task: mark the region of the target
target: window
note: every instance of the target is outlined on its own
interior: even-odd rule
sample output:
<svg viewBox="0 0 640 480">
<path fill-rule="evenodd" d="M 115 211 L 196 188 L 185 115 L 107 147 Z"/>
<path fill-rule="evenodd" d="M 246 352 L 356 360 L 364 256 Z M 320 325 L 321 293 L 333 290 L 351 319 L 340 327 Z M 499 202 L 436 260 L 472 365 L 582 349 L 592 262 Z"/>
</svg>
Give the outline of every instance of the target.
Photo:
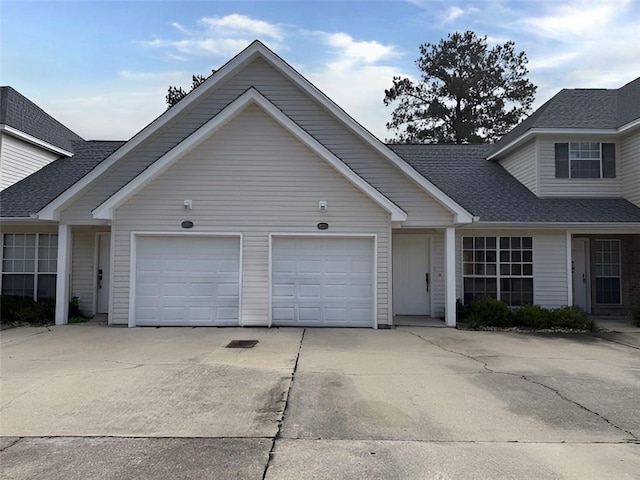
<svg viewBox="0 0 640 480">
<path fill-rule="evenodd" d="M 571 142 L 569 143 L 555 143 L 555 158 L 556 178 L 615 178 L 615 143 L 583 142 Z"/>
<path fill-rule="evenodd" d="M 497 298 L 512 306 L 517 306 L 533 303 L 533 237 L 463 237 L 463 279 L 464 303 L 468 304 L 475 298 L 490 296 Z"/>
<path fill-rule="evenodd" d="M 2 247 L 2 294 L 32 298 L 36 300 L 55 300 L 57 261 L 57 244 L 58 236 L 54 234 L 4 234 Z"/>
<path fill-rule="evenodd" d="M 596 288 L 596 303 L 604 305 L 617 305 L 621 304 L 621 268 L 620 257 L 621 247 L 620 240 L 611 239 L 613 240 L 595 240 L 595 266 Z"/>
</svg>

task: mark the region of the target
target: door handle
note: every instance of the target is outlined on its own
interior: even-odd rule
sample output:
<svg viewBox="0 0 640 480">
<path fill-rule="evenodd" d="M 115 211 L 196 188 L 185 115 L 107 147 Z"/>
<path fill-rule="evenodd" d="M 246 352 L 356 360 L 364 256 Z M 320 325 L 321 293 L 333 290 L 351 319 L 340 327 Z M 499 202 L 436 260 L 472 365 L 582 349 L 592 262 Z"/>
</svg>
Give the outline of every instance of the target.
<svg viewBox="0 0 640 480">
<path fill-rule="evenodd" d="M 103 274 L 103 270 L 101 269 L 99 269 L 98 272 L 98 288 L 101 289 L 102 287 Z"/>
<path fill-rule="evenodd" d="M 426 290 L 428 293 L 429 289 L 429 273 L 426 273 L 425 276 L 425 284 Z"/>
</svg>

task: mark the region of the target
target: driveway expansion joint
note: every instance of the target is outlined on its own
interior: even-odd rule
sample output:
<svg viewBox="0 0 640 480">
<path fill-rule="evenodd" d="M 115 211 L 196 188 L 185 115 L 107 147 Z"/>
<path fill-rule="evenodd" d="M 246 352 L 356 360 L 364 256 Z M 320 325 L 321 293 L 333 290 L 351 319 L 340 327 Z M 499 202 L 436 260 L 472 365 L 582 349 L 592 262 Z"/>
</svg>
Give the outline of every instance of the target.
<svg viewBox="0 0 640 480">
<path fill-rule="evenodd" d="M 277 429 L 275 435 L 271 437 L 272 443 L 268 454 L 268 458 L 263 471 L 262 480 L 265 480 L 274 455 L 276 443 L 281 437 L 281 432 L 283 423 L 286 416 L 289 403 L 289 397 L 294 383 L 297 370 L 303 342 L 306 331 L 306 328 L 304 328 L 301 335 L 297 353 L 296 354 L 294 365 L 290 375 L 289 385 L 283 396 L 284 405 L 281 411 L 280 419 L 277 422 Z"/>
</svg>

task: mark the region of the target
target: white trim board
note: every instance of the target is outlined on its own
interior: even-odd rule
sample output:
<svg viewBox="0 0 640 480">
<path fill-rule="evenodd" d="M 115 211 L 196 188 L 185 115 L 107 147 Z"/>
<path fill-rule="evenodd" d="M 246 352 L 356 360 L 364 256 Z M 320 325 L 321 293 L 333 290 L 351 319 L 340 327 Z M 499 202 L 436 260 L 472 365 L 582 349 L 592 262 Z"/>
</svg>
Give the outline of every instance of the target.
<svg viewBox="0 0 640 480">
<path fill-rule="evenodd" d="M 353 185 L 391 215 L 391 221 L 397 221 L 401 222 L 407 220 L 407 214 L 394 203 L 369 184 L 321 144 L 289 118 L 260 93 L 252 87 L 226 107 L 217 115 L 172 149 L 96 208 L 93 212 L 94 218 L 109 220 L 113 219 L 114 211 L 156 178 L 167 170 L 181 158 L 237 116 L 249 105 L 256 105 L 263 109 L 268 115 L 329 164 Z"/>
<path fill-rule="evenodd" d="M 376 151 L 391 162 L 419 186 L 438 201 L 448 210 L 453 213 L 455 223 L 472 223 L 473 215 L 457 203 L 423 176 L 352 118 L 325 95 L 284 61 L 260 42 L 256 40 L 222 67 L 199 87 L 180 102 L 157 118 L 130 140 L 113 153 L 92 171 L 38 212 L 39 218 L 55 220 L 59 218 L 60 211 L 72 202 L 74 198 L 86 190 L 90 184 L 103 174 L 120 159 L 146 140 L 154 133 L 196 102 L 243 67 L 256 58 L 261 57 L 303 90 Z"/>
<path fill-rule="evenodd" d="M 242 314 L 243 260 L 243 234 L 232 232 L 180 232 L 158 231 L 134 231 L 130 233 L 129 290 L 129 301 L 128 328 L 136 327 L 135 318 L 136 276 L 137 242 L 137 237 L 149 237 L 153 236 L 160 237 L 202 237 L 235 238 L 239 238 L 239 275 L 238 279 L 239 287 L 238 312 L 238 326 L 243 326 L 242 319 Z M 110 293 L 110 318 L 113 307 L 113 290 Z M 115 238 L 115 234 L 112 234 L 112 243 Z M 112 254 L 111 256 L 112 260 L 116 256 Z M 111 277 L 114 277 L 113 272 Z"/>
<path fill-rule="evenodd" d="M 5 124 L 0 124 L 0 132 L 4 132 L 21 140 L 51 152 L 59 154 L 67 157 L 71 157 L 75 154 L 71 152 L 56 146 L 52 144 Z"/>
</svg>

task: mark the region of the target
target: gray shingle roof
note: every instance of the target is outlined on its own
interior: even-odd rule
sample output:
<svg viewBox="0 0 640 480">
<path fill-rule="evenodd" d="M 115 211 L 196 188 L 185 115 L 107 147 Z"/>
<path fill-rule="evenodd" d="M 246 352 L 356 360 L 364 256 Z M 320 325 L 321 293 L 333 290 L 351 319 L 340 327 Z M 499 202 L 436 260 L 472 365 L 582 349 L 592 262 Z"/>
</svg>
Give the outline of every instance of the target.
<svg viewBox="0 0 640 480">
<path fill-rule="evenodd" d="M 0 124 L 5 124 L 57 147 L 67 151 L 73 152 L 73 142 L 84 141 L 81 137 L 46 113 L 39 107 L 11 87 L 4 86 L 0 88 Z"/>
<path fill-rule="evenodd" d="M 487 155 L 493 154 L 531 129 L 535 128 L 590 129 L 613 129 L 618 128 L 640 117 L 640 77 L 618 89 L 563 89 L 497 142 L 494 145 Z"/>
<path fill-rule="evenodd" d="M 51 163 L 40 170 L 0 192 L 0 217 L 28 217 L 32 214 L 36 213 L 92 170 L 125 142 L 107 141 L 74 141 L 72 146 L 75 153 L 74 157 L 63 157 Z"/>
<path fill-rule="evenodd" d="M 605 223 L 640 223 L 640 208 L 623 199 L 615 198 L 539 198 L 513 177 L 498 163 L 485 160 L 492 145 L 403 145 L 388 145 L 396 153 L 460 205 L 471 213 L 480 217 L 480 222 L 519 222 L 584 223 L 588 222 Z"/>
</svg>

